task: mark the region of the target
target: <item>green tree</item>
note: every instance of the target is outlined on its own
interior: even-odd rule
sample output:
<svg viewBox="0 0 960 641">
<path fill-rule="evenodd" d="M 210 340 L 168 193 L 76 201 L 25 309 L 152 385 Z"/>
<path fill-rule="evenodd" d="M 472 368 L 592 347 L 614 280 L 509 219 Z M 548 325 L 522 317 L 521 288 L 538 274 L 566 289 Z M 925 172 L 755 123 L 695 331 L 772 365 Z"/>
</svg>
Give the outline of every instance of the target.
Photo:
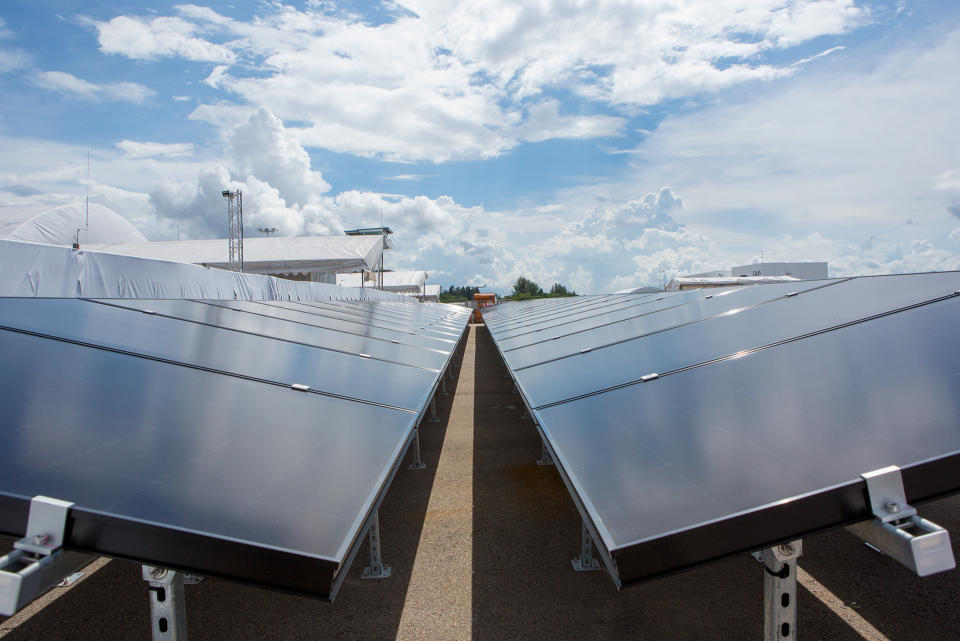
<svg viewBox="0 0 960 641">
<path fill-rule="evenodd" d="M 440 302 L 450 303 L 451 302 L 462 302 L 472 300 L 475 293 L 479 293 L 480 288 L 473 286 L 450 286 L 446 291 L 442 291 L 440 295 Z"/>
<path fill-rule="evenodd" d="M 566 287 L 562 284 L 558 283 L 554 283 L 551 287 L 549 291 L 549 295 L 560 296 L 566 296 L 575 295 L 575 293 L 568 291 Z"/>
<path fill-rule="evenodd" d="M 519 297 L 524 296 L 531 297 L 543 295 L 543 291 L 539 285 L 533 281 L 521 275 L 516 280 L 513 287 L 513 297 Z"/>
</svg>

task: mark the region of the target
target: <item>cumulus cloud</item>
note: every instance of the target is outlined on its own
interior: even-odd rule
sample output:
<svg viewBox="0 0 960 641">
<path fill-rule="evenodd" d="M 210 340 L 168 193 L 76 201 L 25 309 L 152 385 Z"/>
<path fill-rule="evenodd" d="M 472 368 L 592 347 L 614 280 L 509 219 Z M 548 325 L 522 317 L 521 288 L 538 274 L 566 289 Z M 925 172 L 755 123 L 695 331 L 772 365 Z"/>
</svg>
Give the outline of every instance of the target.
<svg viewBox="0 0 960 641">
<path fill-rule="evenodd" d="M 330 185 L 323 179 L 320 172 L 312 171 L 310 157 L 297 139 L 288 133 L 281 121 L 266 108 L 261 107 L 245 122 L 234 128 L 228 141 L 228 154 L 234 163 L 235 170 L 243 174 L 255 175 L 281 190 L 286 198 L 295 206 L 305 205 L 330 189 Z"/>
<path fill-rule="evenodd" d="M 520 4 L 503 0 L 452 4 L 443 0 L 410 0 L 402 5 L 387 5 L 389 20 L 374 23 L 357 14 L 310 2 L 304 10 L 273 3 L 262 4 L 258 15 L 248 21 L 236 20 L 205 7 L 180 5 L 175 16 L 143 17 L 121 15 L 96 25 L 102 52 L 142 60 L 172 57 L 218 63 L 204 82 L 248 107 L 264 105 L 283 120 L 309 120 L 294 132 L 302 144 L 350 154 L 394 160 L 443 161 L 494 157 L 520 144 L 556 138 L 587 139 L 617 135 L 625 125 L 624 115 L 667 99 L 691 97 L 756 80 L 771 80 L 793 74 L 798 67 L 789 60 L 773 63 L 764 56 L 823 36 L 847 33 L 870 20 L 869 12 L 851 0 L 755 0 L 746 6 L 733 0 L 692 2 L 624 3 L 614 0 L 571 3 L 560 0 Z M 552 92 L 572 93 L 592 104 L 578 112 L 561 113 Z M 222 126 L 232 126 L 220 104 L 195 110 L 194 117 Z"/>
<path fill-rule="evenodd" d="M 118 16 L 107 22 L 95 22 L 101 52 L 108 54 L 119 54 L 133 59 L 150 60 L 166 57 L 179 57 L 189 60 L 212 62 L 233 63 L 236 59 L 236 54 L 229 48 L 197 36 L 200 29 L 196 23 L 176 17 L 159 17 L 151 19 L 144 19 L 125 16 Z"/>
<path fill-rule="evenodd" d="M 76 77 L 69 73 L 58 71 L 46 71 L 38 73 L 34 80 L 36 85 L 52 90 L 70 94 L 89 100 L 112 100 L 138 104 L 142 103 L 155 94 L 155 91 L 141 84 L 126 82 L 97 84 Z"/>
</svg>

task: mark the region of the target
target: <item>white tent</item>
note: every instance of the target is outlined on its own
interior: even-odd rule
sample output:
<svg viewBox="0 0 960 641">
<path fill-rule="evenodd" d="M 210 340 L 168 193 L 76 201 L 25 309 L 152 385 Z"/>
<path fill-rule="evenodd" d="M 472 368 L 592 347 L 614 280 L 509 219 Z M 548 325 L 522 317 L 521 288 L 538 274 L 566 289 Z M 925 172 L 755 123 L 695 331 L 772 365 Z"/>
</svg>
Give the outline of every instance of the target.
<svg viewBox="0 0 960 641">
<path fill-rule="evenodd" d="M 427 271 L 407 270 L 405 271 L 388 271 L 383 273 L 383 290 L 401 293 L 418 296 L 424 296 L 425 281 L 428 277 Z M 339 273 L 336 278 L 337 285 L 348 287 L 361 287 L 361 273 Z M 376 278 L 380 275 L 367 273 L 367 278 L 371 280 L 363 281 L 362 286 L 366 288 L 376 286 Z"/>
<path fill-rule="evenodd" d="M 438 284 L 427 284 L 424 288 L 424 300 L 428 302 L 439 302 L 439 297 L 442 290 L 442 286 Z"/>
<path fill-rule="evenodd" d="M 133 225 L 116 212 L 102 205 L 90 203 L 88 207 L 81 202 L 58 206 L 44 205 L 0 206 L 0 239 L 69 246 L 79 239 L 80 244 L 93 243 L 143 243 L 147 240 Z"/>
<path fill-rule="evenodd" d="M 244 272 L 258 274 L 330 274 L 330 278 L 311 278 L 315 281 L 333 282 L 333 275 L 340 271 L 375 268 L 380 262 L 382 240 L 380 236 L 344 236 L 288 237 L 267 237 L 245 238 L 243 245 Z M 223 268 L 228 266 L 228 239 L 212 239 L 208 240 L 192 240 L 87 245 L 82 248 L 107 253 Z"/>
<path fill-rule="evenodd" d="M 49 297 L 208 299 L 321 301 L 326 300 L 405 300 L 401 295 L 382 291 L 345 288 L 330 284 L 303 282 L 174 262 L 154 260 L 47 245 L 5 240 L 0 240 L 0 296 Z"/>
</svg>

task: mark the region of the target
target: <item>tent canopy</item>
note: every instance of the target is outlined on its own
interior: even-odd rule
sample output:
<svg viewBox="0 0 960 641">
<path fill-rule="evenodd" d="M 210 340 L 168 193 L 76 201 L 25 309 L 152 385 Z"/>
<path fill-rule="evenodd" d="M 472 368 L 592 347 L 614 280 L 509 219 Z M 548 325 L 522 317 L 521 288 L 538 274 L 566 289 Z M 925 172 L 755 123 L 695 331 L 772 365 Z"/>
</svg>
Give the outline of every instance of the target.
<svg viewBox="0 0 960 641">
<path fill-rule="evenodd" d="M 388 271 L 383 273 L 384 290 L 419 295 L 423 295 L 425 282 L 428 277 L 427 272 L 418 270 L 407 270 L 403 271 Z M 361 287 L 361 273 L 339 273 L 337 277 L 337 285 L 348 287 Z M 363 287 L 375 287 L 376 281 L 371 279 L 363 282 Z"/>
<path fill-rule="evenodd" d="M 60 206 L 48 205 L 21 205 L 0 207 L 0 239 L 69 246 L 79 237 L 79 243 L 143 243 L 147 240 L 133 225 L 116 212 L 100 204 L 90 203 L 88 207 L 82 203 L 77 202 Z"/>
<path fill-rule="evenodd" d="M 312 237 L 267 237 L 245 238 L 243 243 L 244 273 L 334 272 L 355 269 L 373 269 L 379 262 L 382 242 L 379 236 L 316 236 Z M 228 239 L 223 239 L 196 240 L 87 245 L 83 249 L 107 253 L 223 268 L 228 266 Z"/>
<path fill-rule="evenodd" d="M 0 240 L 0 296 L 179 299 L 183 298 L 241 300 L 282 300 L 303 301 L 345 299 L 404 300 L 399 294 L 371 290 L 349 289 L 330 284 L 296 281 L 256 274 L 241 273 L 189 264 L 148 259 L 16 241 Z"/>
</svg>

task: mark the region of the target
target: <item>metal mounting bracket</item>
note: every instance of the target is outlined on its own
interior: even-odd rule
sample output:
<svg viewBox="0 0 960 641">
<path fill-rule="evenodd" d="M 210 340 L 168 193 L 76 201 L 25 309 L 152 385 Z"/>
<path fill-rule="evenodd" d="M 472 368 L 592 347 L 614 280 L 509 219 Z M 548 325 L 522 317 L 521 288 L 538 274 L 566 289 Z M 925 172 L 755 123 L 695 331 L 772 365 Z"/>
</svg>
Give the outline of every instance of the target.
<svg viewBox="0 0 960 641">
<path fill-rule="evenodd" d="M 574 571 L 580 572 L 595 571 L 600 569 L 600 565 L 598 559 L 593 556 L 593 541 L 589 530 L 584 522 L 582 521 L 580 551 L 580 555 L 571 560 Z"/>
<path fill-rule="evenodd" d="M 555 466 L 554 461 L 548 449 L 547 449 L 545 441 L 541 438 L 541 457 L 536 461 L 537 465 L 542 466 Z"/>
<path fill-rule="evenodd" d="M 391 576 L 391 566 L 387 565 L 382 562 L 380 542 L 379 519 L 379 515 L 377 511 L 374 515 L 368 531 L 369 535 L 370 561 L 370 565 L 364 568 L 361 579 L 385 579 Z"/>
<path fill-rule="evenodd" d="M 797 581 L 797 560 L 802 553 L 802 540 L 796 540 L 791 542 L 764 549 L 762 555 L 764 570 L 764 641 L 790 641 L 797 638 L 796 629 L 797 608 L 796 603 Z"/>
<path fill-rule="evenodd" d="M 152 633 L 152 641 L 186 641 L 185 597 L 184 590 L 185 577 L 184 573 L 166 568 L 142 565 L 142 577 L 148 584 L 150 596 Z"/>
<path fill-rule="evenodd" d="M 91 555 L 63 550 L 68 512 L 73 503 L 38 495 L 31 500 L 26 535 L 14 543 L 14 550 L 0 558 L 0 615 L 9 616 L 15 613 L 93 560 Z"/>
<path fill-rule="evenodd" d="M 947 530 L 917 515 L 917 511 L 907 503 L 900 469 L 894 465 L 860 475 L 866 482 L 868 495 L 874 519 L 848 526 L 847 530 L 908 568 L 921 577 L 955 568 L 956 564 Z"/>
<path fill-rule="evenodd" d="M 436 398 L 435 396 L 431 399 L 430 406 L 430 417 L 428 418 L 428 422 L 435 423 L 439 423 L 439 418 L 437 417 L 436 406 Z"/>
<path fill-rule="evenodd" d="M 420 427 L 414 429 L 413 450 L 413 462 L 408 467 L 409 469 L 418 470 L 422 470 L 427 467 L 421 458 L 420 435 Z"/>
</svg>

